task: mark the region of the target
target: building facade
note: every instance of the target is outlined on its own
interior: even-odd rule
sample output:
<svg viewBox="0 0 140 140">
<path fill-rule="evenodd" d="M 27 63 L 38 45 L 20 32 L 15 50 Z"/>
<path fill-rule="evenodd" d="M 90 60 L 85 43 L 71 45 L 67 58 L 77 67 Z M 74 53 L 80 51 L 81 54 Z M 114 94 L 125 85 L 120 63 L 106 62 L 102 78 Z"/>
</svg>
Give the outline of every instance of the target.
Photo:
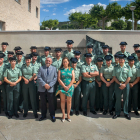
<svg viewBox="0 0 140 140">
<path fill-rule="evenodd" d="M 40 30 L 40 0 L 0 0 L 0 30 L 3 31 L 27 30 Z"/>
</svg>

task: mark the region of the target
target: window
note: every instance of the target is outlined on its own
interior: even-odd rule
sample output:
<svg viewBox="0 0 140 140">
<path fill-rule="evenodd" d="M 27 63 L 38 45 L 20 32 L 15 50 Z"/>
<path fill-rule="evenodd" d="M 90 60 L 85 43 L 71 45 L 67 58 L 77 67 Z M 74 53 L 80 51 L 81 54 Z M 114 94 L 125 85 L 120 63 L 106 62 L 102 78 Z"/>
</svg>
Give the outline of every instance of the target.
<svg viewBox="0 0 140 140">
<path fill-rule="evenodd" d="M 0 31 L 4 31 L 5 29 L 5 22 L 1 21 L 0 22 Z"/>
<path fill-rule="evenodd" d="M 21 4 L 21 0 L 14 0 L 18 3 Z"/>
<path fill-rule="evenodd" d="M 28 11 L 31 12 L 31 0 L 28 0 Z"/>
<path fill-rule="evenodd" d="M 36 18 L 38 18 L 38 7 L 36 7 Z"/>
</svg>

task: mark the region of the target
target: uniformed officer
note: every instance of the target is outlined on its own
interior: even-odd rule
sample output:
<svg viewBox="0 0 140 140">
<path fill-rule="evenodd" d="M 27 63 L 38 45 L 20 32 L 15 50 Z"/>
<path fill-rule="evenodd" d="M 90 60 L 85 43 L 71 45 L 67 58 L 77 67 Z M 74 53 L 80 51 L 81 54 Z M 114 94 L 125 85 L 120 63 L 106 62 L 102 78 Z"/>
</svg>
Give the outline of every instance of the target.
<svg viewBox="0 0 140 140">
<path fill-rule="evenodd" d="M 103 63 L 103 59 L 104 60 L 102 57 L 98 57 L 96 61 L 97 61 L 97 66 L 99 73 L 99 75 L 95 77 L 96 85 L 96 93 L 95 104 L 96 110 L 97 112 L 100 108 L 101 113 L 103 110 L 103 95 L 102 86 L 102 82 L 100 78 L 100 74 Z"/>
<path fill-rule="evenodd" d="M 135 61 L 135 66 L 138 68 L 140 68 L 140 50 L 137 50 L 136 52 L 138 60 L 137 58 Z"/>
<path fill-rule="evenodd" d="M 35 118 L 38 118 L 37 112 L 36 101 L 35 87 L 34 83 L 35 73 L 36 73 L 34 68 L 35 67 L 31 66 L 31 55 L 29 54 L 28 53 L 25 57 L 26 64 L 23 65 L 21 69 L 22 71 L 22 77 L 24 81 L 22 86 L 23 96 L 24 99 L 23 104 L 24 112 L 23 117 L 27 117 L 28 111 L 28 93 L 30 97 L 30 98 L 33 111 Z"/>
<path fill-rule="evenodd" d="M 55 51 L 55 57 L 53 59 L 52 67 L 53 66 L 57 68 L 57 73 L 62 63 L 61 52 L 62 54 L 62 49 L 60 48 L 56 48 Z M 56 96 L 54 96 L 54 98 L 55 110 L 57 110 L 57 98 L 60 96 L 58 95 Z M 54 93 L 55 95 L 56 93 L 57 87 L 59 84 L 59 82 L 57 81 L 54 87 L 55 88 Z"/>
<path fill-rule="evenodd" d="M 84 63 L 80 58 L 81 52 L 77 50 L 72 53 L 74 53 L 74 57 L 78 60 L 77 65 L 77 67 L 81 69 L 81 67 Z"/>
<path fill-rule="evenodd" d="M 10 67 L 10 58 L 14 56 L 14 52 L 12 51 L 8 51 L 7 54 L 8 54 L 7 59 L 5 62 L 6 66 L 9 67 Z"/>
<path fill-rule="evenodd" d="M 112 64 L 116 63 L 115 62 L 113 55 L 110 53 L 109 52 L 109 46 L 107 45 L 103 45 L 105 46 L 102 46 L 103 53 L 102 54 L 95 56 L 97 57 L 101 57 L 104 59 L 103 64 L 104 65 L 106 65 L 106 60 L 104 58 L 106 55 L 111 55 L 112 57 Z"/>
<path fill-rule="evenodd" d="M 35 75 L 34 82 L 35 86 L 36 98 L 36 103 L 37 109 L 39 112 L 39 98 L 38 85 L 37 76 L 40 66 L 41 68 L 41 63 L 38 63 L 37 58 L 38 60 L 38 53 L 37 52 L 33 52 L 32 54 L 32 58 L 31 65 L 32 66 L 34 67 L 36 76 Z"/>
<path fill-rule="evenodd" d="M 3 63 L 5 55 L 6 54 L 0 53 L 0 114 L 1 112 L 1 96 L 2 94 L 4 105 L 4 111 L 6 116 L 8 116 L 7 107 L 7 95 L 5 89 L 6 91 L 4 80 L 4 76 L 3 75 L 6 69 L 6 65 Z"/>
<path fill-rule="evenodd" d="M 138 85 L 139 79 L 138 70 L 134 64 L 135 58 L 134 56 L 129 56 L 128 59 L 130 70 L 131 68 L 132 75 L 131 79 L 129 83 L 130 88 L 129 99 L 129 109 L 128 109 L 130 113 L 131 111 L 131 105 L 132 103 L 134 112 L 137 116 L 139 115 L 138 110 Z"/>
<path fill-rule="evenodd" d="M 8 58 L 7 57 L 8 53 L 7 55 L 7 46 L 10 45 L 6 42 L 2 42 L 1 47 L 2 47 L 2 51 L 1 52 L 5 54 L 4 61 L 4 62 L 7 61 Z"/>
<path fill-rule="evenodd" d="M 114 114 L 113 119 L 115 119 L 120 116 L 121 110 L 121 96 L 123 93 L 123 107 L 124 115 L 129 121 L 131 118 L 128 113 L 128 109 L 129 93 L 129 85 L 130 77 L 132 77 L 132 73 L 130 67 L 125 64 L 125 60 L 126 56 L 123 54 L 119 54 L 119 65 L 115 67 L 114 68 L 113 75 L 112 75 L 115 81 L 115 95 L 116 99 L 115 110 L 115 116 Z"/>
<path fill-rule="evenodd" d="M 16 58 L 18 56 L 16 55 L 19 50 L 20 52 L 22 48 L 20 46 L 17 46 L 13 49 L 15 50 L 15 54 Z M 21 60 L 25 63 L 25 59 L 23 55 L 24 54 L 23 52 Z M 17 59 L 18 61 L 18 58 Z"/>
<path fill-rule="evenodd" d="M 134 44 L 133 49 L 134 47 L 134 53 L 133 53 L 130 55 L 135 57 L 135 61 L 139 59 L 138 58 L 136 52 L 136 51 L 140 49 L 140 45 L 138 44 Z"/>
<path fill-rule="evenodd" d="M 92 59 L 92 64 L 96 64 L 95 63 L 96 56 L 92 53 L 93 51 L 93 45 L 88 45 L 87 48 L 87 53 L 89 53 L 93 56 L 91 57 Z M 86 58 L 83 54 L 82 60 L 85 64 L 86 62 Z"/>
<path fill-rule="evenodd" d="M 16 62 L 16 67 L 20 69 L 20 71 L 23 65 L 24 63 L 25 65 L 25 63 L 22 58 L 23 58 L 23 54 L 25 54 L 21 51 L 17 51 L 16 54 L 17 61 Z M 23 78 L 20 82 L 20 91 L 19 104 L 19 110 L 22 114 L 23 110 L 23 96 L 22 87 L 24 80 L 23 82 Z"/>
<path fill-rule="evenodd" d="M 125 61 L 126 64 L 128 64 L 128 62 L 127 57 L 131 55 L 129 52 L 126 52 L 126 45 L 129 45 L 125 42 L 121 42 L 120 45 L 121 51 L 119 51 L 115 54 L 124 54 L 126 56 Z"/>
<path fill-rule="evenodd" d="M 32 46 L 30 47 L 31 55 L 33 53 L 37 53 L 37 47 L 36 46 Z M 41 58 L 38 54 L 37 59 L 37 63 L 40 63 L 41 62 Z"/>
<path fill-rule="evenodd" d="M 83 98 L 82 103 L 83 115 L 86 116 L 87 116 L 87 105 L 88 99 L 89 97 L 90 112 L 94 114 L 97 114 L 94 109 L 95 101 L 96 88 L 95 87 L 95 76 L 98 76 L 99 74 L 98 70 L 96 65 L 94 65 L 91 63 L 92 59 L 92 54 L 88 53 L 85 54 L 86 60 L 86 64 L 82 65 L 81 69 L 82 77 L 82 88 Z"/>
<path fill-rule="evenodd" d="M 115 66 L 119 65 L 119 55 L 117 54 L 114 55 L 115 61 L 116 62 L 111 65 Z"/>
<path fill-rule="evenodd" d="M 107 55 L 103 58 L 106 60 L 106 65 L 101 68 L 100 77 L 103 82 L 102 86 L 103 90 L 104 106 L 103 116 L 104 115 L 106 115 L 108 111 L 109 108 L 109 111 L 110 115 L 113 115 L 113 101 L 114 85 L 114 80 L 112 74 L 113 74 L 114 66 L 112 66 L 112 55 Z"/>
<path fill-rule="evenodd" d="M 74 88 L 74 90 L 72 98 L 72 104 L 70 114 L 72 116 L 75 108 L 75 114 L 78 115 L 79 115 L 79 104 L 81 92 L 81 85 L 82 77 L 80 68 L 77 67 L 77 65 L 78 59 L 74 58 L 71 58 L 70 60 L 72 63 L 72 67 L 74 70 L 75 76 L 75 80 L 73 84 Z"/>
<path fill-rule="evenodd" d="M 43 67 L 45 65 L 45 61 L 47 57 L 53 58 L 52 57 L 49 53 L 49 52 L 51 49 L 51 48 L 46 46 L 44 49 L 44 54 L 46 55 L 41 56 L 41 63 Z"/>
<path fill-rule="evenodd" d="M 20 90 L 20 83 L 22 74 L 20 69 L 16 67 L 16 57 L 11 57 L 10 60 L 11 66 L 7 69 L 6 70 L 4 73 L 4 81 L 8 84 L 6 85 L 7 101 L 7 108 L 9 116 L 8 119 L 12 118 L 13 114 L 16 118 L 19 118 L 18 111 L 19 100 Z"/>
<path fill-rule="evenodd" d="M 74 50 L 72 49 L 74 41 L 73 43 L 73 40 L 68 40 L 66 41 L 67 45 L 67 50 L 63 52 L 62 56 L 62 60 L 65 56 L 66 57 L 70 60 L 73 56 L 74 58 L 74 53 L 73 55 Z"/>
</svg>

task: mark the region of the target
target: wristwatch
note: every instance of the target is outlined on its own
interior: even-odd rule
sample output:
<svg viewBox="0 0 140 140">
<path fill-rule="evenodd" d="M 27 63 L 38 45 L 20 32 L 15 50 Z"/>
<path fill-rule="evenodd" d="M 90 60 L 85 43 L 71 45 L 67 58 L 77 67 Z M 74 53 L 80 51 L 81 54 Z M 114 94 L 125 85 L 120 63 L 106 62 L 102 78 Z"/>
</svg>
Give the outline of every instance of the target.
<svg viewBox="0 0 140 140">
<path fill-rule="evenodd" d="M 89 74 L 90 76 L 90 71 Z"/>
<path fill-rule="evenodd" d="M 120 87 L 122 84 L 123 83 L 120 83 Z"/>
</svg>

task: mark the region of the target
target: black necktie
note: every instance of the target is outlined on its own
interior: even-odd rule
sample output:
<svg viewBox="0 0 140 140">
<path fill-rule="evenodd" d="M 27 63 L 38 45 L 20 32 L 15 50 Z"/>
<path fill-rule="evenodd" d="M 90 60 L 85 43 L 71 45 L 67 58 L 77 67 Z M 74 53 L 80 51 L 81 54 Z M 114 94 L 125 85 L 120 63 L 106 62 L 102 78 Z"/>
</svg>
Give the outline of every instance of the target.
<svg viewBox="0 0 140 140">
<path fill-rule="evenodd" d="M 47 77 L 49 74 L 49 67 L 47 67 Z"/>
</svg>

